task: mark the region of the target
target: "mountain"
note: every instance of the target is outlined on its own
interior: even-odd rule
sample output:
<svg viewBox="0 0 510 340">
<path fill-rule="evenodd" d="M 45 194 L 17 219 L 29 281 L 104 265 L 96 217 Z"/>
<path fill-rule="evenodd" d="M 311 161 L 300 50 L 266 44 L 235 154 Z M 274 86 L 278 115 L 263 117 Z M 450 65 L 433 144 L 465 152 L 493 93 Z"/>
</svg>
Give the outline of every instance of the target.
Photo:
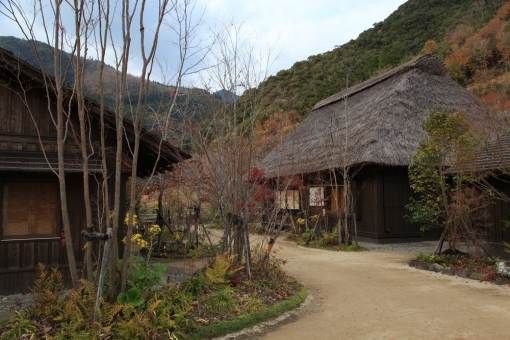
<svg viewBox="0 0 510 340">
<path fill-rule="evenodd" d="M 240 97 L 241 96 L 237 95 L 234 93 L 224 89 L 223 89 L 213 93 L 214 96 L 220 99 L 225 102 L 230 102 L 237 101 Z"/>
<path fill-rule="evenodd" d="M 290 69 L 281 71 L 260 84 L 258 90 L 263 99 L 259 107 L 263 120 L 268 119 L 274 112 L 295 110 L 303 117 L 307 116 L 317 102 L 346 88 L 364 81 L 371 77 L 407 61 L 419 53 L 427 41 L 431 40 L 437 42 L 436 54 L 445 59 L 451 54 L 451 45 L 446 42 L 460 23 L 475 28 L 480 28 L 490 21 L 498 9 L 508 1 L 504 0 L 409 0 L 382 22 L 374 23 L 372 27 L 361 33 L 358 38 L 327 52 L 312 56 L 303 61 L 295 63 Z"/>
</svg>

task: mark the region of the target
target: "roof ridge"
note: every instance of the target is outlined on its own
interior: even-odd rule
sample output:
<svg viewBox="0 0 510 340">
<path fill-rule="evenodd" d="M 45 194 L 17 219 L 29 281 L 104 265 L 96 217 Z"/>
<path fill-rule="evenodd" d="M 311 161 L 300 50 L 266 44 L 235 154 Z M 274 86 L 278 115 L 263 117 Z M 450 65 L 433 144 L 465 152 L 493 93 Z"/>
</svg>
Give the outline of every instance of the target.
<svg viewBox="0 0 510 340">
<path fill-rule="evenodd" d="M 402 65 L 396 67 L 382 74 L 378 75 L 363 82 L 346 89 L 322 100 L 315 105 L 312 109 L 312 112 L 317 110 L 323 107 L 345 99 L 368 88 L 372 87 L 404 71 L 415 68 L 417 66 L 425 62 L 431 60 L 443 64 L 433 53 L 429 53 L 420 56 Z"/>
</svg>

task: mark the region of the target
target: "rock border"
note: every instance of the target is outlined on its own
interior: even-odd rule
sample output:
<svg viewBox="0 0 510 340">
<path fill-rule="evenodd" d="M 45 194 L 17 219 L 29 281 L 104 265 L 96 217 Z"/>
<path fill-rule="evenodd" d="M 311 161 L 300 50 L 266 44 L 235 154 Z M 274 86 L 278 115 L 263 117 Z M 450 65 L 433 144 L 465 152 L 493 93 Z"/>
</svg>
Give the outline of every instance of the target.
<svg viewBox="0 0 510 340">
<path fill-rule="evenodd" d="M 467 278 L 479 281 L 483 279 L 486 275 L 479 273 L 470 271 L 466 269 L 457 271 L 450 267 L 444 267 L 437 263 L 429 264 L 428 262 L 424 262 L 415 260 L 409 260 L 408 265 L 415 268 L 419 270 L 431 271 L 442 274 L 452 276 L 457 276 L 463 278 Z M 503 286 L 504 285 L 510 285 L 510 278 L 504 277 L 499 277 L 491 282 L 497 285 Z"/>
</svg>

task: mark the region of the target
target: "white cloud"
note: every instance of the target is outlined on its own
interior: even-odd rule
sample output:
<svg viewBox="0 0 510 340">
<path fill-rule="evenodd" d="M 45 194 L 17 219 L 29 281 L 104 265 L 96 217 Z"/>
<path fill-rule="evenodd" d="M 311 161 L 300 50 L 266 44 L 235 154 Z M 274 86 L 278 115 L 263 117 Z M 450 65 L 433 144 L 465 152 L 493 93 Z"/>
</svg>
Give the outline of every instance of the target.
<svg viewBox="0 0 510 340">
<path fill-rule="evenodd" d="M 239 1 L 233 0 L 200 0 L 207 5 L 209 13 L 216 17 L 233 18 L 246 18 L 245 29 L 255 32 L 259 42 L 267 42 L 280 46 L 282 53 L 281 57 L 275 62 L 273 74 L 282 69 L 289 69 L 295 62 L 304 60 L 311 55 L 319 54 L 333 49 L 335 45 L 341 45 L 356 37 L 363 31 L 371 27 L 374 22 L 382 21 L 400 6 L 405 0 L 297 0 L 275 0 L 271 2 L 264 0 Z"/>
<path fill-rule="evenodd" d="M 214 25 L 215 21 L 243 23 L 243 29 L 256 37 L 257 42 L 261 47 L 268 45 L 276 47 L 276 51 L 281 51 L 280 56 L 272 66 L 272 75 L 282 69 L 288 69 L 296 62 L 304 60 L 310 56 L 326 52 L 332 50 L 335 45 L 342 45 L 351 39 L 355 39 L 361 32 L 371 27 L 374 22 L 382 21 L 400 6 L 406 0 L 274 0 L 270 2 L 266 0 L 198 0 L 198 7 L 206 7 L 206 16 L 210 25 Z M 170 42 L 172 34 L 167 31 L 162 36 L 158 54 L 159 58 L 166 58 L 170 64 L 176 52 L 175 47 Z M 5 35 L 23 36 L 15 23 L 3 17 L 0 21 L 0 30 Z M 130 72 L 136 74 L 140 68 L 137 64 L 140 58 L 138 49 L 135 45 L 132 55 Z M 42 29 L 38 30 L 38 39 L 45 41 Z M 116 27 L 114 34 L 119 40 L 120 27 Z M 138 34 L 135 30 L 133 38 L 135 44 L 138 40 Z M 149 17 L 155 9 L 148 7 Z M 110 59 L 113 54 L 109 51 Z"/>
</svg>

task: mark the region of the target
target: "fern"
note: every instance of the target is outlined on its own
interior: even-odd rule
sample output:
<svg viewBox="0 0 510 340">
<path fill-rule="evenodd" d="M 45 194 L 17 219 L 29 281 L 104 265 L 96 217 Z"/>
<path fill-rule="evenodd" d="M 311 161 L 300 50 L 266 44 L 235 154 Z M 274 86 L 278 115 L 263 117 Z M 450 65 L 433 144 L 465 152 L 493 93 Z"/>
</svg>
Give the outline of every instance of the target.
<svg viewBox="0 0 510 340">
<path fill-rule="evenodd" d="M 58 317 L 54 320 L 60 321 L 64 320 L 74 324 L 78 328 L 85 322 L 89 322 L 93 320 L 96 290 L 94 284 L 81 278 L 79 287 L 72 290 L 67 299 L 64 301 L 62 309 Z"/>
<path fill-rule="evenodd" d="M 259 312 L 263 310 L 265 308 L 265 304 L 263 300 L 257 297 L 253 297 L 247 296 L 249 297 L 244 298 L 242 302 L 243 302 L 243 306 L 247 311 L 251 313 L 255 312 Z"/>
<path fill-rule="evenodd" d="M 144 313 L 137 312 L 133 305 L 128 304 L 123 307 L 122 313 L 122 317 L 115 323 L 113 332 L 120 338 L 127 339 L 146 339 L 149 331 L 150 321 L 146 318 Z"/>
<path fill-rule="evenodd" d="M 213 264 L 212 267 L 207 268 L 205 274 L 207 279 L 209 283 L 216 284 L 223 284 L 228 282 L 228 278 L 234 275 L 238 271 L 244 267 L 240 267 L 233 269 L 231 268 L 235 255 L 222 254 L 224 255 L 217 255 Z"/>
<path fill-rule="evenodd" d="M 98 311 L 99 319 L 99 323 L 102 325 L 111 325 L 114 320 L 115 317 L 122 312 L 123 306 L 119 304 L 111 304 L 101 299 L 102 308 Z"/>
<path fill-rule="evenodd" d="M 45 315 L 54 315 L 60 308 L 61 298 L 64 292 L 63 278 L 61 274 L 58 270 L 58 268 L 53 268 L 50 273 L 41 262 L 39 263 L 34 287 L 30 289 L 33 298 L 37 308 Z"/>
<path fill-rule="evenodd" d="M 34 337 L 37 326 L 34 321 L 30 320 L 22 314 L 15 312 L 18 314 L 13 320 L 11 328 L 6 332 L 2 335 L 2 339 L 7 340 L 11 340 L 24 338 L 29 335 Z"/>
</svg>

